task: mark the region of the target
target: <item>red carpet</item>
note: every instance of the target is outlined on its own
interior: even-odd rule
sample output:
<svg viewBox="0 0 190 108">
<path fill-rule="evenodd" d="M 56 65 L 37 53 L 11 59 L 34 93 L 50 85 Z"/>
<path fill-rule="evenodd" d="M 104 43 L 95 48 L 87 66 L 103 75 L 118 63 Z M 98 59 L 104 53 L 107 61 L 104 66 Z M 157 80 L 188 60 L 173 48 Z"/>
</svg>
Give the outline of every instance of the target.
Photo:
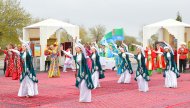
<svg viewBox="0 0 190 108">
<path fill-rule="evenodd" d="M 26 107 L 36 107 L 65 108 L 84 108 L 82 107 L 91 108 L 164 108 L 162 107 L 171 108 L 190 108 L 190 74 L 181 74 L 181 76 L 178 80 L 178 88 L 174 89 L 168 88 L 164 88 L 164 80 L 161 74 L 154 73 L 149 83 L 150 91 L 146 93 L 139 92 L 137 88 L 137 84 L 133 79 L 131 84 L 117 84 L 118 77 L 115 72 L 109 71 L 105 71 L 106 78 L 101 81 L 101 88 L 92 91 L 92 95 L 93 103 L 78 103 L 79 93 L 78 89 L 74 85 L 75 83 L 74 72 L 62 73 L 60 78 L 48 78 L 46 73 L 41 73 L 37 74 L 39 81 L 38 88 L 39 86 L 39 95 L 31 98 L 23 98 L 17 97 L 17 94 L 19 86 L 19 81 L 15 81 L 10 78 L 6 78 L 0 75 L 0 87 L 1 85 L 0 94 L 0 108 L 9 107 L 19 108 Z"/>
</svg>

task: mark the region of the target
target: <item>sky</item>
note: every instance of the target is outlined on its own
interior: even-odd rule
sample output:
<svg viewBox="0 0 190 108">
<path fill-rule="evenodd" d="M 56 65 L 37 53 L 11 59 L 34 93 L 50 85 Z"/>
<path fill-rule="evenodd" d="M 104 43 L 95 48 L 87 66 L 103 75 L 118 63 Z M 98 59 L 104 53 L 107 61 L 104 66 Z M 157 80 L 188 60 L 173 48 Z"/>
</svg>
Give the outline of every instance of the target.
<svg viewBox="0 0 190 108">
<path fill-rule="evenodd" d="M 107 31 L 110 31 L 115 28 L 124 28 L 126 34 L 132 36 L 139 37 L 139 32 L 144 25 L 171 18 L 175 20 L 178 10 L 182 16 L 184 22 L 190 24 L 190 0 L 20 0 L 21 6 L 35 18 L 45 18 L 43 19 L 52 18 L 60 20 L 67 21 L 73 24 L 86 26 L 84 27 L 88 28 L 97 25 L 104 25 Z"/>
</svg>

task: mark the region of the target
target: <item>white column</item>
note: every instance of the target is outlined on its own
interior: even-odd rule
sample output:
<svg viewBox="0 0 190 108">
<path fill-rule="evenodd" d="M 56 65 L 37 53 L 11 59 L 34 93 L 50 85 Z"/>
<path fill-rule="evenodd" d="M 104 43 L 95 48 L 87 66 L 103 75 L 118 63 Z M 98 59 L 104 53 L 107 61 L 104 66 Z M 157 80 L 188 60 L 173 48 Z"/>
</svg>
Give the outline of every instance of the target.
<svg viewBox="0 0 190 108">
<path fill-rule="evenodd" d="M 45 67 L 45 58 L 44 51 L 47 45 L 47 39 L 45 35 L 46 34 L 43 34 L 44 31 L 40 29 L 40 41 L 41 51 L 40 64 L 40 71 L 44 71 Z"/>
</svg>

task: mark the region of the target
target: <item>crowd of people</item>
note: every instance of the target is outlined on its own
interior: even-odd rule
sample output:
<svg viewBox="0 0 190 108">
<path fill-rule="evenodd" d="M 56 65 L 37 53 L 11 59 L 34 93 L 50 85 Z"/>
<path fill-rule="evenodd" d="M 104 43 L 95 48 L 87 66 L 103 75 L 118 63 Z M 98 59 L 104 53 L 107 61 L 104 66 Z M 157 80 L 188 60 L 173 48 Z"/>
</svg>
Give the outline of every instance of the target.
<svg viewBox="0 0 190 108">
<path fill-rule="evenodd" d="M 0 47 L 0 52 L 3 52 L 5 54 L 4 63 L 4 71 L 5 77 L 12 77 L 13 80 L 17 80 L 19 79 L 22 72 L 21 58 L 17 54 L 12 51 L 11 50 L 11 49 L 15 49 L 16 50 L 21 51 L 21 49 L 22 49 L 20 45 L 17 45 L 9 44 L 7 45 L 5 50 L 2 50 Z"/>
<path fill-rule="evenodd" d="M 177 88 L 177 80 L 180 76 L 179 72 L 184 72 L 186 69 L 186 62 L 188 50 L 183 42 L 178 50 L 177 54 L 179 54 L 179 58 L 180 70 L 178 70 L 175 58 L 176 54 L 168 43 L 164 42 L 161 42 L 157 44 L 155 49 L 150 45 L 147 46 L 145 50 L 141 45 L 132 44 L 137 48 L 135 54 L 130 53 L 127 45 L 123 42 L 119 46 L 113 42 L 111 44 L 103 45 L 98 46 L 96 43 L 82 45 L 80 40 L 76 40 L 75 46 L 75 50 L 76 54 L 72 54 L 72 48 L 70 47 L 65 51 L 62 46 L 58 47 L 58 43 L 56 42 L 48 47 L 44 52 L 46 56 L 45 71 L 48 71 L 48 78 L 56 77 L 60 77 L 59 58 L 61 51 L 65 57 L 64 63 L 63 72 L 67 72 L 67 68 L 71 67 L 73 71 L 76 66 L 76 75 L 75 73 L 76 81 L 76 87 L 80 90 L 79 102 L 91 102 L 91 90 L 102 86 L 100 84 L 100 79 L 106 78 L 104 74 L 105 70 L 102 66 L 101 58 L 109 56 L 115 58 L 115 65 L 112 70 L 117 70 L 117 72 L 120 76 L 117 83 L 125 83 L 127 84 L 131 82 L 131 76 L 135 71 L 135 79 L 138 85 L 138 91 L 145 92 L 149 91 L 148 83 L 153 72 L 155 70 L 159 73 L 163 72 L 163 76 L 165 79 L 165 87 L 172 88 Z M 12 44 L 8 45 L 6 50 L 2 50 L 0 47 L 0 51 L 4 52 L 6 56 L 5 59 L 5 67 L 4 71 L 6 77 L 10 77 L 14 80 L 20 79 L 20 88 L 17 96 L 24 96 L 28 97 L 33 96 L 38 94 L 38 85 L 37 87 L 38 80 L 36 76 L 32 61 L 32 52 L 30 48 L 30 42 L 25 42 L 20 39 L 22 46 L 13 46 Z M 135 70 L 132 66 L 130 58 L 134 58 L 137 62 L 137 67 Z M 75 63 L 75 66 L 72 65 Z"/>
</svg>

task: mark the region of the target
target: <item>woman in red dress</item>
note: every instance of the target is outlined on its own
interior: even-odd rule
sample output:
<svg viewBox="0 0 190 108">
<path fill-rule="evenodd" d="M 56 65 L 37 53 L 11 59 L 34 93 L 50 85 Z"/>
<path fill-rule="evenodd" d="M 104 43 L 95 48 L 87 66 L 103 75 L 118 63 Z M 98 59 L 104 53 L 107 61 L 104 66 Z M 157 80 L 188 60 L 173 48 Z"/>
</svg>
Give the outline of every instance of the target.
<svg viewBox="0 0 190 108">
<path fill-rule="evenodd" d="M 12 80 L 18 80 L 20 77 L 20 75 L 22 71 L 21 60 L 19 55 L 14 53 L 14 68 L 12 78 Z M 20 48 L 15 47 L 14 49 L 20 51 Z"/>
<path fill-rule="evenodd" d="M 156 53 L 155 52 L 151 46 L 150 44 L 146 49 L 145 51 L 146 63 L 146 68 L 147 66 L 149 76 L 152 76 L 153 71 L 155 67 L 154 66 L 154 61 L 156 57 Z"/>
<path fill-rule="evenodd" d="M 158 73 L 162 73 L 163 69 L 165 69 L 166 65 L 164 57 L 162 53 L 164 52 L 164 50 L 159 44 L 159 42 L 156 46 L 156 54 L 157 52 L 156 65 L 157 71 Z"/>
<path fill-rule="evenodd" d="M 6 54 L 7 60 L 7 66 L 6 64 L 7 67 L 6 68 L 5 77 L 12 77 L 12 75 L 14 67 L 14 55 L 12 51 L 6 50 L 2 50 L 0 47 L 0 51 L 5 53 L 3 54 Z M 13 45 L 9 44 L 8 47 L 8 49 L 12 49 L 13 47 Z"/>
</svg>

